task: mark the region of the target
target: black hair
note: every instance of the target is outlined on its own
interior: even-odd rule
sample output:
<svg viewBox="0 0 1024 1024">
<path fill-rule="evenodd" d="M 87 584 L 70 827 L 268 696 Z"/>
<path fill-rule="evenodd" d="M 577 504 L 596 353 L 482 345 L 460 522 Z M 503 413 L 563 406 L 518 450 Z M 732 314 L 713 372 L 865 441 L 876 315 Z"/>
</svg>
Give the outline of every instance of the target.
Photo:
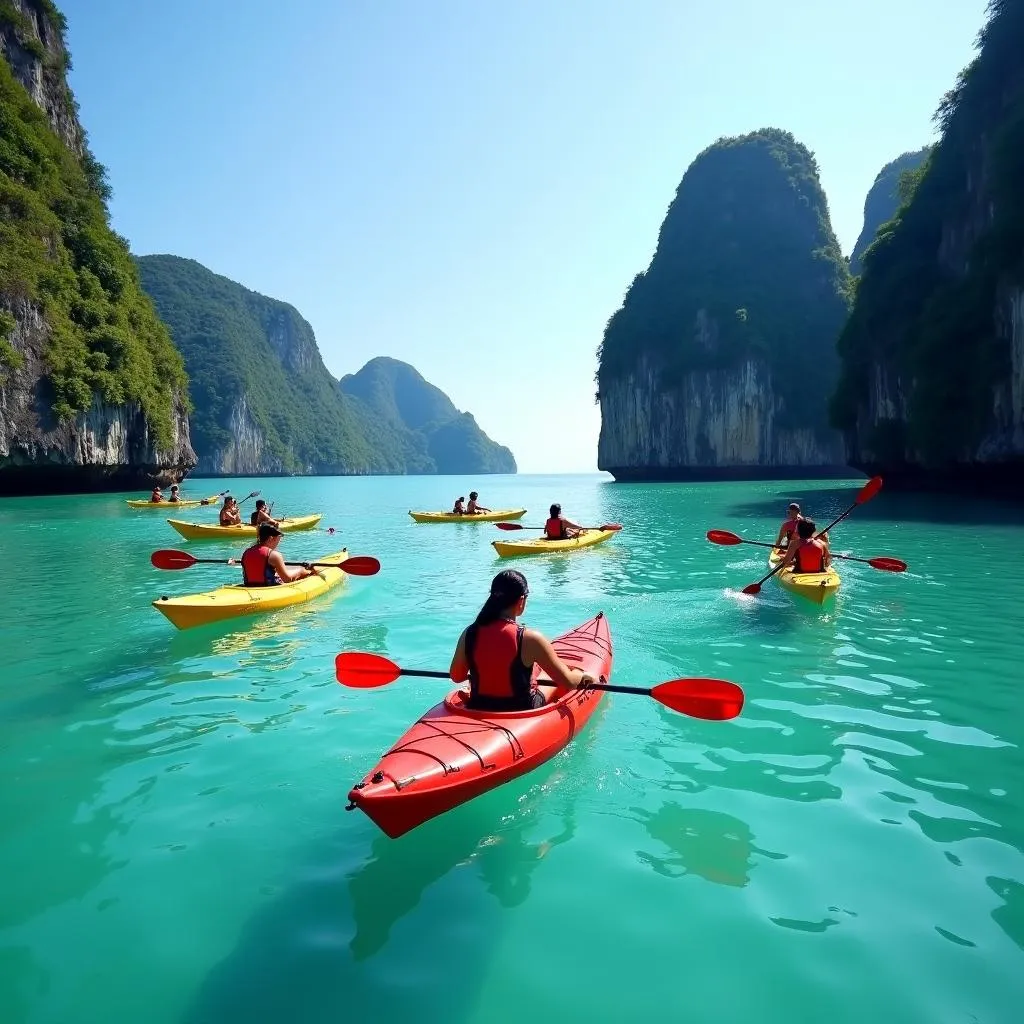
<svg viewBox="0 0 1024 1024">
<path fill-rule="evenodd" d="M 469 496 L 471 500 L 475 500 L 478 496 L 478 492 L 474 491 L 471 491 Z"/>
<path fill-rule="evenodd" d="M 788 505 L 788 510 L 796 509 L 800 513 L 800 507 L 798 503 L 793 502 Z"/>
<path fill-rule="evenodd" d="M 266 501 L 262 499 L 258 499 L 256 502 L 256 507 L 261 508 L 266 506 Z"/>
<path fill-rule="evenodd" d="M 528 594 L 527 580 L 523 574 L 516 570 L 502 570 L 492 580 L 490 593 L 475 620 L 474 625 L 481 626 L 496 622 L 507 608 Z"/>
<path fill-rule="evenodd" d="M 800 538 L 805 539 L 812 537 L 816 529 L 816 525 L 813 520 L 803 519 L 797 525 L 797 532 Z"/>
<path fill-rule="evenodd" d="M 460 502 L 465 501 L 465 496 L 461 496 L 456 500 Z"/>
<path fill-rule="evenodd" d="M 258 529 L 258 540 L 263 543 L 275 536 L 281 536 L 281 531 L 267 523 L 262 523 Z"/>
<path fill-rule="evenodd" d="M 561 505 L 556 503 L 551 505 L 549 510 L 549 514 L 551 518 L 557 518 L 561 516 Z"/>
</svg>

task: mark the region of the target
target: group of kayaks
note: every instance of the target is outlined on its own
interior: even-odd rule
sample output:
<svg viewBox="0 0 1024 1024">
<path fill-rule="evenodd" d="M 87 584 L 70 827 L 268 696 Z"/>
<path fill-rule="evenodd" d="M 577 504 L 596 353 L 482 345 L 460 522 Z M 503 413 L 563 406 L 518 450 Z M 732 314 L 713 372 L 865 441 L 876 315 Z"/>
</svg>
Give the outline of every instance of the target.
<svg viewBox="0 0 1024 1024">
<path fill-rule="evenodd" d="M 208 591 L 176 597 L 163 596 L 152 602 L 153 606 L 179 629 L 188 629 L 236 618 L 275 611 L 312 600 L 337 587 L 345 580 L 346 572 L 332 567 L 348 559 L 347 548 L 317 558 L 318 574 L 300 580 L 271 587 L 253 587 L 238 583 L 224 585 Z M 166 521 L 182 537 L 189 540 L 215 540 L 252 542 L 257 535 L 257 527 L 247 524 L 229 526 L 170 518 Z M 130 500 L 126 503 L 133 508 L 158 509 L 164 511 L 215 504 L 220 496 L 216 495 L 208 499 L 172 502 L 168 501 Z M 276 521 L 282 533 L 316 529 L 322 518 L 322 512 L 308 515 L 282 518 Z"/>
<path fill-rule="evenodd" d="M 347 810 L 360 809 L 389 837 L 397 838 L 461 804 L 529 772 L 559 753 L 585 726 L 604 697 L 604 689 L 556 690 L 553 698 L 540 708 L 514 712 L 482 712 L 466 707 L 467 692 L 457 686 L 412 724 L 349 793 Z M 231 584 L 201 594 L 161 598 L 152 604 L 180 629 L 275 610 L 312 599 L 341 584 L 348 552 L 344 549 L 319 559 L 320 575 L 267 588 Z M 562 660 L 608 685 L 612 675 L 613 648 L 609 621 L 600 613 L 551 642 Z M 588 529 L 570 540 L 492 541 L 499 557 L 584 548 L 608 541 L 616 529 Z M 841 581 L 834 568 L 815 574 L 795 573 L 789 568 L 775 574 L 782 588 L 820 605 L 837 592 Z M 449 512 L 409 511 L 415 523 L 513 523 L 528 511 L 520 508 L 461 515 Z M 169 518 L 170 525 L 185 539 L 251 539 L 257 532 L 252 526 L 228 527 Z M 318 514 L 281 520 L 282 532 L 315 528 L 323 517 Z M 783 554 L 773 547 L 768 562 L 774 569 Z M 536 665 L 534 683 L 551 683 Z M 443 672 L 414 672 L 410 674 L 445 676 Z M 179 508 L 208 502 L 177 502 Z M 149 507 L 149 502 L 129 502 L 134 507 Z M 395 675 L 408 674 L 394 666 Z"/>
<path fill-rule="evenodd" d="M 610 540 L 618 530 L 586 528 L 577 537 L 561 539 L 549 539 L 545 537 L 537 537 L 514 541 L 496 540 L 491 543 L 499 557 L 511 557 L 559 552 L 570 552 L 598 545 Z M 520 508 L 478 513 L 457 513 L 438 511 L 408 511 L 414 522 L 435 524 L 446 523 L 482 523 L 513 522 L 523 517 L 528 509 Z"/>
</svg>

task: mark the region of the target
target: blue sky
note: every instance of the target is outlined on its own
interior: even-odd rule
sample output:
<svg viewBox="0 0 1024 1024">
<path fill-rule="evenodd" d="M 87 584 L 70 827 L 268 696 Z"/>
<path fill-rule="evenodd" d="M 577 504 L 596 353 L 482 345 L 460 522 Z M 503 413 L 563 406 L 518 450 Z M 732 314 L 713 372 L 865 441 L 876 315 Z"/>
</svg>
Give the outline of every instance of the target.
<svg viewBox="0 0 1024 1024">
<path fill-rule="evenodd" d="M 689 162 L 714 139 L 771 125 L 790 130 L 816 154 L 839 243 L 848 254 L 859 231 L 865 194 L 882 164 L 933 139 L 932 113 L 972 54 L 985 0 L 863 0 L 829 3 L 818 0 L 412 0 L 58 0 L 68 17 L 74 88 L 93 150 L 110 171 L 113 224 L 139 254 L 163 252 L 189 257 L 258 291 L 292 303 L 313 324 L 327 368 L 340 377 L 380 354 L 407 360 L 516 453 L 522 472 L 595 470 L 599 412 L 593 401 L 596 347 L 631 278 L 649 264 L 664 213 Z"/>
</svg>

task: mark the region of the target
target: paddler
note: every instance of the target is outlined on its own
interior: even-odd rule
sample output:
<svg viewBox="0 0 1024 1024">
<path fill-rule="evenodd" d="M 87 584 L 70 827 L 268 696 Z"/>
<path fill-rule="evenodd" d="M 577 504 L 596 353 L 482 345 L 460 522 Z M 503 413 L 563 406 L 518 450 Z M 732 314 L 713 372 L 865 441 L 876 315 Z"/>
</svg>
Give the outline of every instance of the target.
<svg viewBox="0 0 1024 1024">
<path fill-rule="evenodd" d="M 794 573 L 822 573 L 832 564 L 827 538 L 814 538 L 816 524 L 812 520 L 801 518 L 796 527 L 796 538 L 786 550 L 782 563 L 783 568 L 792 565 Z"/>
<path fill-rule="evenodd" d="M 787 516 L 780 528 L 775 545 L 780 551 L 784 550 L 788 547 L 799 522 L 802 518 L 800 507 L 798 503 L 791 503 L 788 507 Z"/>
<path fill-rule="evenodd" d="M 477 501 L 479 492 L 471 491 L 469 497 L 469 503 L 466 509 L 466 513 L 471 515 L 475 514 L 492 512 L 491 509 L 478 505 Z"/>
<path fill-rule="evenodd" d="M 180 499 L 179 496 L 179 486 L 176 484 L 172 484 L 170 491 L 170 498 L 167 500 L 172 503 L 178 503 Z"/>
<path fill-rule="evenodd" d="M 221 526 L 236 526 L 241 525 L 241 516 L 239 507 L 237 501 L 231 495 L 227 495 L 219 512 L 219 521 Z"/>
<path fill-rule="evenodd" d="M 159 486 L 155 486 L 152 491 L 150 499 L 149 499 L 151 503 L 161 503 L 165 501 L 163 497 L 161 489 Z"/>
<path fill-rule="evenodd" d="M 451 515 L 465 515 L 465 510 L 464 504 L 465 500 L 465 496 L 461 496 L 455 501 Z"/>
<path fill-rule="evenodd" d="M 548 540 L 572 539 L 584 532 L 584 528 L 562 516 L 560 504 L 551 504 L 549 512 L 549 517 L 545 524 L 544 535 Z"/>
<path fill-rule="evenodd" d="M 250 525 L 255 526 L 259 526 L 265 524 L 277 527 L 280 525 L 279 521 L 271 517 L 267 507 L 266 501 L 262 499 L 258 499 L 254 510 L 250 517 Z"/>
<path fill-rule="evenodd" d="M 594 678 L 580 669 L 566 665 L 541 633 L 518 624 L 516 620 L 524 611 L 528 595 L 527 579 L 517 570 L 503 570 L 492 579 L 489 596 L 474 621 L 460 636 L 450 667 L 450 677 L 456 684 L 469 680 L 470 686 L 469 709 L 490 711 L 519 711 L 542 707 L 556 687 L 575 688 L 594 682 Z M 543 669 L 553 682 L 553 686 L 537 687 L 532 682 L 534 665 Z"/>
<path fill-rule="evenodd" d="M 251 587 L 268 586 L 297 581 L 316 574 L 316 570 L 308 563 L 303 563 L 301 567 L 291 569 L 286 565 L 283 557 L 277 550 L 282 534 L 276 527 L 268 523 L 262 523 L 258 529 L 257 543 L 244 551 L 240 559 L 243 573 L 243 585 Z"/>
</svg>

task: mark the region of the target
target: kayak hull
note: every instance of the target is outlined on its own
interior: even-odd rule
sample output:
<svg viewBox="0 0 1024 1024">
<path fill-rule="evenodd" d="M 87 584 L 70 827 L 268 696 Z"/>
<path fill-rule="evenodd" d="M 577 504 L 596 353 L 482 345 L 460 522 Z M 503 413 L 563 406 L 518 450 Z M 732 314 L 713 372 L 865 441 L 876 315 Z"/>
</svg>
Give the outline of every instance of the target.
<svg viewBox="0 0 1024 1024">
<path fill-rule="evenodd" d="M 222 526 L 218 524 L 203 524 L 174 519 L 166 520 L 176 532 L 186 539 L 194 540 L 203 539 L 216 539 L 227 540 L 256 538 L 258 528 L 245 524 L 234 526 Z M 322 517 L 322 513 L 304 516 L 287 518 L 279 520 L 279 529 L 283 532 L 292 532 L 316 528 Z"/>
<path fill-rule="evenodd" d="M 127 500 L 126 504 L 132 508 L 140 509 L 174 510 L 215 504 L 220 501 L 220 495 L 214 495 L 209 498 L 200 500 L 185 500 L 174 502 L 167 501 L 157 502 L 146 500 Z"/>
<path fill-rule="evenodd" d="M 493 522 L 515 520 L 519 519 L 526 513 L 527 509 L 521 509 L 501 510 L 476 514 L 466 514 L 460 515 L 448 512 L 421 512 L 409 511 L 409 515 L 418 523 L 453 523 L 476 522 Z"/>
<path fill-rule="evenodd" d="M 841 578 L 834 568 L 830 567 L 825 572 L 797 574 L 788 569 L 779 572 L 775 577 L 782 588 L 794 594 L 817 604 L 823 604 L 837 593 L 841 585 Z M 769 565 L 774 568 L 781 560 L 783 556 L 777 549 L 773 549 L 769 556 Z"/>
<path fill-rule="evenodd" d="M 310 577 L 291 583 L 265 587 L 248 587 L 238 584 L 223 586 L 207 592 L 179 597 L 163 597 L 151 603 L 178 629 L 193 628 L 231 619 L 266 613 L 310 601 L 335 588 L 344 581 L 346 574 L 340 569 L 319 567 L 319 576 Z M 340 563 L 348 557 L 347 549 L 316 559 L 317 562 Z"/>
<path fill-rule="evenodd" d="M 560 540 L 548 540 L 540 537 L 518 541 L 491 541 L 499 557 L 509 557 L 549 553 L 553 551 L 574 551 L 604 543 L 612 538 L 619 531 L 601 530 L 586 530 L 576 538 Z"/>
<path fill-rule="evenodd" d="M 349 809 L 361 809 L 388 837 L 397 838 L 427 821 L 531 771 L 559 753 L 584 727 L 604 697 L 604 690 L 571 690 L 556 692 L 554 700 L 538 709 L 504 713 L 472 711 L 465 707 L 466 690 L 457 689 L 423 715 L 380 760 L 374 769 L 349 792 Z M 613 658 L 610 630 L 605 614 L 601 613 L 552 642 L 560 656 L 570 667 L 580 667 L 596 677 L 610 678 Z M 543 684 L 546 679 L 537 666 L 534 677 Z"/>
</svg>

